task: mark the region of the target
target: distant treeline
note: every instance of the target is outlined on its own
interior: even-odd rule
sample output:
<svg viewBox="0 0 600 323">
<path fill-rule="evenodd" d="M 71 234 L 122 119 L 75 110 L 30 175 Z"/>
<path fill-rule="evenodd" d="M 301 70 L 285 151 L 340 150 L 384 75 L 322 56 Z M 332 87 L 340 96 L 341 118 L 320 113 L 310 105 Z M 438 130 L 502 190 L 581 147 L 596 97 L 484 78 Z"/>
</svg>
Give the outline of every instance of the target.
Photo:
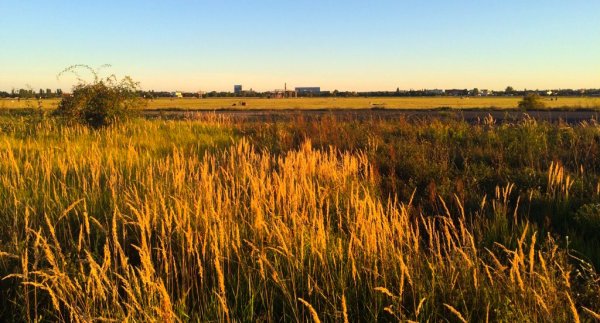
<svg viewBox="0 0 600 323">
<path fill-rule="evenodd" d="M 352 91 L 322 91 L 319 93 L 297 93 L 297 97 L 427 97 L 436 96 L 445 97 L 492 96 L 523 96 L 529 93 L 536 93 L 542 96 L 562 96 L 567 97 L 590 96 L 600 96 L 600 89 L 589 89 L 581 90 L 569 89 L 547 90 L 517 90 L 510 87 L 503 91 L 493 91 L 482 89 L 450 89 L 446 90 L 432 89 L 415 90 L 375 91 L 360 92 Z M 180 92 L 158 91 L 150 90 L 152 91 L 139 91 L 140 96 L 147 98 L 167 98 L 184 97 L 188 98 L 247 97 L 268 98 L 275 97 L 273 92 L 244 91 L 240 94 L 236 94 L 232 92 L 217 91 L 205 92 Z M 14 89 L 10 92 L 0 91 L 0 98 L 21 98 L 25 99 L 54 98 L 62 97 L 64 93 L 61 89 L 52 90 L 48 89 L 36 91 L 32 89 Z"/>
<path fill-rule="evenodd" d="M 12 92 L 0 91 L 0 98 L 17 98 L 30 99 L 37 98 L 35 99 L 42 98 L 55 98 L 63 96 L 63 92 L 60 88 L 53 91 L 52 89 L 39 89 L 39 92 L 32 89 L 14 89 L 10 91 Z"/>
<path fill-rule="evenodd" d="M 297 97 L 427 97 L 436 96 L 445 97 L 494 96 L 522 96 L 532 93 L 536 93 L 542 96 L 562 96 L 569 97 L 592 96 L 600 96 L 600 89 L 594 89 L 578 90 L 570 89 L 548 90 L 515 90 L 508 88 L 504 91 L 497 91 L 481 90 L 477 89 L 465 89 L 433 90 L 426 89 L 420 90 L 372 91 L 363 92 L 349 91 L 322 91 L 319 93 L 297 93 Z M 178 97 L 179 95 L 190 98 L 245 97 L 270 98 L 275 96 L 273 92 L 244 91 L 240 94 L 236 94 L 232 92 L 217 91 L 205 92 L 178 92 L 156 91 L 141 91 L 140 95 L 147 98 L 153 98 Z"/>
</svg>

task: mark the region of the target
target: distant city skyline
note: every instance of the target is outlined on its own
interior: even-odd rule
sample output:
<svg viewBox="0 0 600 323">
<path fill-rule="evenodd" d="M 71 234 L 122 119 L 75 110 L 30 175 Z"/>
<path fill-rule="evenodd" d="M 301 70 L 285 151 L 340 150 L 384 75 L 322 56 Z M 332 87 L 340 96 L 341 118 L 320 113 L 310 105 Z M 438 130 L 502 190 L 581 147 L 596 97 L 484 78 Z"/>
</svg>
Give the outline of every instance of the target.
<svg viewBox="0 0 600 323">
<path fill-rule="evenodd" d="M 186 91 L 232 91 L 234 83 L 260 92 L 281 88 L 286 81 L 289 88 L 316 86 L 324 90 L 359 91 L 425 89 L 471 89 L 475 87 L 496 90 L 511 86 L 517 89 L 600 88 L 600 18 L 600 2 L 579 0 L 567 1 L 469 1 L 465 0 L 449 1 L 434 0 L 424 2 L 383 0 L 375 2 L 355 1 L 236 1 L 116 1 L 91 2 L 59 0 L 50 2 L 0 2 L 0 36 L 4 41 L 0 55 L 0 91 L 30 87 L 35 90 L 47 88 L 69 90 L 74 81 L 73 77 L 55 78 L 61 70 L 72 64 L 113 65 L 105 72 L 119 76 L 131 75 L 145 90 Z"/>
</svg>

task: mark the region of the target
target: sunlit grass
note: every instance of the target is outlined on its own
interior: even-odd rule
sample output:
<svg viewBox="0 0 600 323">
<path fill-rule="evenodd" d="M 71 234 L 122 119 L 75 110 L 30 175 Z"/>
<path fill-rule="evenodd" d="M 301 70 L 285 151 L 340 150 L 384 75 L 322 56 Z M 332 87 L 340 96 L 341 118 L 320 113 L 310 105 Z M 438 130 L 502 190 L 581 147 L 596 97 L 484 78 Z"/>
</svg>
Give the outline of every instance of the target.
<svg viewBox="0 0 600 323">
<path fill-rule="evenodd" d="M 409 199 L 390 199 L 380 194 L 381 175 L 371 159 L 377 144 L 361 149 L 316 148 L 307 138 L 295 148 L 276 153 L 253 145 L 243 129 L 218 118 L 193 121 L 134 120 L 98 131 L 79 126 L 67 127 L 50 120 L 32 124 L 26 119 L 1 119 L 0 127 L 0 276 L 4 278 L 0 286 L 1 314 L 5 319 L 83 321 L 103 320 L 158 321 L 218 320 L 229 321 L 361 321 L 394 320 L 527 321 L 592 319 L 600 309 L 594 299 L 599 293 L 595 273 L 585 262 L 574 262 L 556 239 L 528 220 L 514 217 L 521 202 L 511 198 L 515 185 L 498 183 L 496 193 L 484 198 L 472 213 L 467 213 L 461 199 L 436 196 L 441 212 L 425 212 Z M 560 164 L 552 164 L 547 173 L 548 187 L 544 196 L 549 202 L 569 199 L 573 180 Z"/>
</svg>

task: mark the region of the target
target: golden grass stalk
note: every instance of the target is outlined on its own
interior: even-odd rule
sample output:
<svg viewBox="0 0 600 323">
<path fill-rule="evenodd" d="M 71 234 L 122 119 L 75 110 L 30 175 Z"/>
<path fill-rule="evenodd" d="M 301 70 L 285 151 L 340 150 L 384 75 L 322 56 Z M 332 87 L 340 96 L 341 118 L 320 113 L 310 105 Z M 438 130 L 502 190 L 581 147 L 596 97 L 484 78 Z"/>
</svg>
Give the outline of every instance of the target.
<svg viewBox="0 0 600 323">
<path fill-rule="evenodd" d="M 298 298 L 299 301 L 306 307 L 307 307 L 310 313 L 313 320 L 313 322 L 318 323 L 322 322 L 321 321 L 316 311 L 310 303 L 301 298 Z"/>
<path fill-rule="evenodd" d="M 466 323 L 467 323 L 467 320 L 465 320 L 461 313 L 452 306 L 444 303 L 443 305 L 448 309 L 450 310 L 450 312 L 454 314 L 461 322 Z"/>
</svg>

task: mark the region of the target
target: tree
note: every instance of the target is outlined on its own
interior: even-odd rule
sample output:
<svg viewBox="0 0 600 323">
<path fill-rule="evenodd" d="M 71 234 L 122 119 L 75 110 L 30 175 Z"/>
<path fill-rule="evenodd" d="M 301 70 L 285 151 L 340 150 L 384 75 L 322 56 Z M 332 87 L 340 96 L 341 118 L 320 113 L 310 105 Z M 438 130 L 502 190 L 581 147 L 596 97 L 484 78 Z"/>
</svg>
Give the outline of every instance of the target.
<svg viewBox="0 0 600 323">
<path fill-rule="evenodd" d="M 73 87 L 72 95 L 64 96 L 54 114 L 58 116 L 64 117 L 69 120 L 79 122 L 95 128 L 107 126 L 116 122 L 123 118 L 128 111 L 140 104 L 138 93 L 138 83 L 135 82 L 128 76 L 119 81 L 114 74 L 108 77 L 102 78 L 98 76 L 98 69 L 95 70 L 85 65 L 75 65 L 66 69 L 59 74 L 59 78 L 63 74 L 69 72 L 75 73 L 77 69 L 85 69 L 91 72 L 93 76 L 93 81 L 89 83 L 78 77 L 79 83 Z"/>
<path fill-rule="evenodd" d="M 472 91 L 472 95 L 475 96 L 481 95 L 480 94 L 480 90 L 478 88 L 474 88 Z"/>
<path fill-rule="evenodd" d="M 19 89 L 19 97 L 25 99 L 27 99 L 31 97 L 31 91 L 29 90 L 23 89 Z"/>
<path fill-rule="evenodd" d="M 505 93 L 508 94 L 512 94 L 514 92 L 514 88 L 511 86 L 507 86 L 506 90 L 505 88 Z"/>
<path fill-rule="evenodd" d="M 545 109 L 545 104 L 542 99 L 540 95 L 536 93 L 527 93 L 519 103 L 518 107 L 523 110 L 541 109 Z"/>
</svg>

